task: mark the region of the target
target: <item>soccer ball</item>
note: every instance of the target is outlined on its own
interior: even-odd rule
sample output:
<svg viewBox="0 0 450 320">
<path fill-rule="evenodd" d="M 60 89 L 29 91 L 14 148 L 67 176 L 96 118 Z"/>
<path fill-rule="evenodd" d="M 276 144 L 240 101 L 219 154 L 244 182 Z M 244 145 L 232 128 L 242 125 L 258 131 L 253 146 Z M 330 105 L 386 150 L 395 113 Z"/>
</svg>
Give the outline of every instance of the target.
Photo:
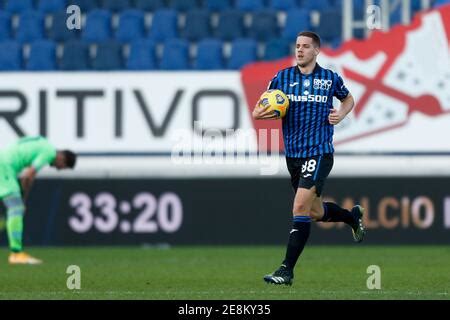
<svg viewBox="0 0 450 320">
<path fill-rule="evenodd" d="M 275 114 L 276 114 L 278 118 L 283 118 L 286 114 L 287 110 L 289 106 L 289 101 L 285 93 L 280 90 L 276 89 L 271 89 L 266 91 L 261 95 L 260 100 L 260 107 L 264 107 L 269 106 L 268 110 L 273 110 Z"/>
</svg>

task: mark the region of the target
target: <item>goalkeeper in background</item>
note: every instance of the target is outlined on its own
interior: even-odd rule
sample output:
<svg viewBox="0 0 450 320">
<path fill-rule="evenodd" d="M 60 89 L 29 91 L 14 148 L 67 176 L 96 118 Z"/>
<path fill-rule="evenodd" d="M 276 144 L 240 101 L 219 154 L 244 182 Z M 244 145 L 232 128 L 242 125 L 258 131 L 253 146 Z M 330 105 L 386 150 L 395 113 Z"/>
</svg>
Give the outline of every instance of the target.
<svg viewBox="0 0 450 320">
<path fill-rule="evenodd" d="M 39 170 L 47 165 L 54 167 L 58 170 L 68 168 L 74 168 L 76 161 L 76 154 L 68 150 L 57 150 L 43 137 L 38 136 L 36 137 L 24 137 L 0 152 L 0 198 L 3 202 L 7 211 L 7 215 L 6 226 L 10 250 L 9 261 L 10 264 L 38 264 L 43 262 L 31 256 L 23 251 L 22 237 L 23 233 L 23 219 L 25 211 L 25 204 L 34 180 Z"/>
</svg>

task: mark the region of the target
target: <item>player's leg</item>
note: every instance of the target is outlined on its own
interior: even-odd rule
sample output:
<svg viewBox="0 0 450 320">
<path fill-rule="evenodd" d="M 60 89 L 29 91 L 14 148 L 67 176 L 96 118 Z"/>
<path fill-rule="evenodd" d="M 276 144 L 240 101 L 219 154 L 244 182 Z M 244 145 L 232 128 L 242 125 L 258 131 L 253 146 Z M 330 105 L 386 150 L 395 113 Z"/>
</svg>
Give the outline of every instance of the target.
<svg viewBox="0 0 450 320">
<path fill-rule="evenodd" d="M 327 222 L 343 222 L 349 225 L 352 229 L 353 238 L 355 242 L 361 242 L 363 239 L 366 232 L 363 223 L 364 208 L 358 205 L 354 206 L 351 211 L 341 207 L 335 203 L 331 202 L 323 202 L 321 194 L 326 179 L 333 166 L 333 155 L 324 155 L 321 160 L 321 164 L 319 167 L 319 171 L 316 178 L 317 182 L 316 183 L 318 197 L 314 200 L 311 211 L 311 218 L 316 221 Z"/>
<path fill-rule="evenodd" d="M 318 198 L 315 202 L 313 206 L 314 213 L 314 217 L 316 221 L 329 222 L 343 222 L 349 225 L 353 225 L 355 222 L 357 216 L 355 211 L 350 211 L 346 209 L 341 207 L 335 203 L 331 202 L 324 202 Z"/>
<path fill-rule="evenodd" d="M 23 251 L 23 221 L 25 209 L 20 193 L 15 192 L 4 197 L 3 200 L 5 206 L 7 210 L 7 217 L 6 226 L 10 250 L 9 263 L 12 264 L 39 264 L 43 262 L 29 255 Z"/>
<path fill-rule="evenodd" d="M 298 259 L 302 252 L 310 234 L 312 208 L 318 197 L 320 197 L 323 184 L 323 176 L 327 176 L 331 168 L 327 161 L 322 160 L 323 156 L 316 156 L 305 160 L 301 166 L 301 172 L 297 190 L 293 206 L 293 227 L 290 234 L 285 260 L 282 262 L 288 269 L 293 270 Z"/>
<path fill-rule="evenodd" d="M 312 220 L 317 221 L 321 221 L 324 215 L 324 208 L 322 204 L 323 200 L 322 201 L 322 197 L 316 197 L 316 198 L 313 202 L 312 208 L 311 209 L 311 213 L 310 215 Z"/>
<path fill-rule="evenodd" d="M 7 211 L 7 221 L 6 219 L 7 234 L 10 248 L 12 253 L 22 251 L 22 238 L 23 222 L 24 206 L 20 194 L 20 187 L 15 175 L 14 171 L 0 155 L 0 197 L 3 201 Z"/>
<path fill-rule="evenodd" d="M 23 220 L 25 208 L 19 193 L 13 193 L 3 198 L 4 204 L 7 210 L 7 220 L 6 225 L 10 251 L 16 253 L 23 251 L 22 243 L 23 227 Z"/>
<path fill-rule="evenodd" d="M 323 202 L 322 197 L 315 198 L 315 200 L 312 207 L 312 211 L 311 216 L 315 221 L 330 222 L 344 222 L 349 225 L 354 225 L 356 218 L 355 212 L 350 211 L 341 207 L 334 203 L 330 202 Z"/>
<path fill-rule="evenodd" d="M 304 187 L 299 187 L 294 200 L 293 211 L 293 225 L 289 237 L 285 258 L 283 263 L 288 269 L 293 270 L 299 257 L 300 256 L 307 241 L 310 233 L 311 219 L 310 214 L 313 203 L 316 197 L 316 189 L 314 185 L 311 189 L 307 189 Z"/>
<path fill-rule="evenodd" d="M 288 161 L 288 168 L 291 175 L 291 182 L 296 191 L 293 207 L 293 225 L 289 235 L 289 238 L 286 250 L 285 258 L 280 268 L 273 273 L 264 277 L 264 280 L 269 283 L 291 285 L 294 276 L 293 271 L 298 259 L 302 252 L 309 237 L 311 224 L 310 214 L 312 205 L 316 196 L 316 189 L 313 182 L 309 181 L 303 181 L 300 173 L 305 163 L 299 159 L 292 159 Z"/>
<path fill-rule="evenodd" d="M 293 212 L 293 224 L 289 234 L 289 237 L 284 260 L 279 268 L 273 273 L 264 277 L 264 280 L 269 283 L 291 285 L 294 277 L 293 271 L 298 260 L 305 246 L 310 234 L 311 223 L 310 212 L 312 204 L 316 196 L 315 186 L 310 189 L 298 188 L 294 201 Z"/>
<path fill-rule="evenodd" d="M 348 210 L 337 205 L 337 204 L 330 202 L 323 202 L 321 198 L 317 198 L 314 202 L 311 216 L 315 221 L 326 222 L 344 222 L 352 228 L 352 232 L 353 238 L 355 242 L 361 242 L 364 237 L 366 232 L 365 228 L 363 224 L 363 220 L 364 208 L 359 205 L 354 206 L 351 210 Z"/>
<path fill-rule="evenodd" d="M 41 263 L 41 261 L 23 252 L 23 245 L 22 241 L 23 235 L 23 223 L 25 208 L 21 195 L 21 190 L 14 171 L 0 156 L 0 198 L 3 202 L 6 208 L 7 212 L 6 226 L 9 245 L 11 252 L 9 256 L 9 262 L 12 264 L 36 264 Z"/>
<path fill-rule="evenodd" d="M 294 200 L 293 211 L 293 225 L 289 237 L 285 258 L 283 263 L 288 269 L 293 270 L 299 257 L 301 254 L 308 239 L 310 234 L 311 220 L 310 214 L 312 205 L 316 197 L 316 189 L 314 185 L 311 189 L 307 189 L 304 187 L 299 187 Z"/>
</svg>

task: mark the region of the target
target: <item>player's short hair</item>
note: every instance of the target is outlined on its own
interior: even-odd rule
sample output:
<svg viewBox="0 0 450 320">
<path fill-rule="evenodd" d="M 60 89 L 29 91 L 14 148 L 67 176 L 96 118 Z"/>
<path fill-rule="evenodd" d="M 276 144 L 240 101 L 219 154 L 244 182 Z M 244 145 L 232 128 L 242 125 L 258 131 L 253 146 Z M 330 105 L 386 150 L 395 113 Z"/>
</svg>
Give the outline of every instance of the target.
<svg viewBox="0 0 450 320">
<path fill-rule="evenodd" d="M 66 166 L 70 168 L 74 168 L 76 163 L 77 155 L 73 152 L 69 150 L 63 150 L 61 151 L 64 155 L 64 159 L 65 159 Z"/>
<path fill-rule="evenodd" d="M 321 40 L 319 35 L 317 33 L 310 31 L 303 31 L 298 33 L 297 37 L 303 36 L 307 37 L 312 38 L 313 42 L 313 43 L 315 46 L 320 48 L 321 44 Z"/>
</svg>

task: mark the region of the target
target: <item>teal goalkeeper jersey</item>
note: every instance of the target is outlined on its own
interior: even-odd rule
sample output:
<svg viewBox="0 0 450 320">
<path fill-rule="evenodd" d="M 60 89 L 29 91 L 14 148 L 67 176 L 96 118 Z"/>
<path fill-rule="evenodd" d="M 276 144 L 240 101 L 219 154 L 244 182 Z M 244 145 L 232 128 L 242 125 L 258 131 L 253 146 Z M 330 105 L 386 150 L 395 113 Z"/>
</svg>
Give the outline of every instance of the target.
<svg viewBox="0 0 450 320">
<path fill-rule="evenodd" d="M 51 145 L 48 140 L 40 136 L 35 137 L 25 137 L 20 139 L 15 143 L 11 145 L 1 152 L 1 158 L 5 161 L 12 167 L 16 174 L 19 174 L 24 168 L 33 166 L 37 172 L 46 165 L 50 165 L 54 160 L 57 152 L 54 146 Z"/>
</svg>

